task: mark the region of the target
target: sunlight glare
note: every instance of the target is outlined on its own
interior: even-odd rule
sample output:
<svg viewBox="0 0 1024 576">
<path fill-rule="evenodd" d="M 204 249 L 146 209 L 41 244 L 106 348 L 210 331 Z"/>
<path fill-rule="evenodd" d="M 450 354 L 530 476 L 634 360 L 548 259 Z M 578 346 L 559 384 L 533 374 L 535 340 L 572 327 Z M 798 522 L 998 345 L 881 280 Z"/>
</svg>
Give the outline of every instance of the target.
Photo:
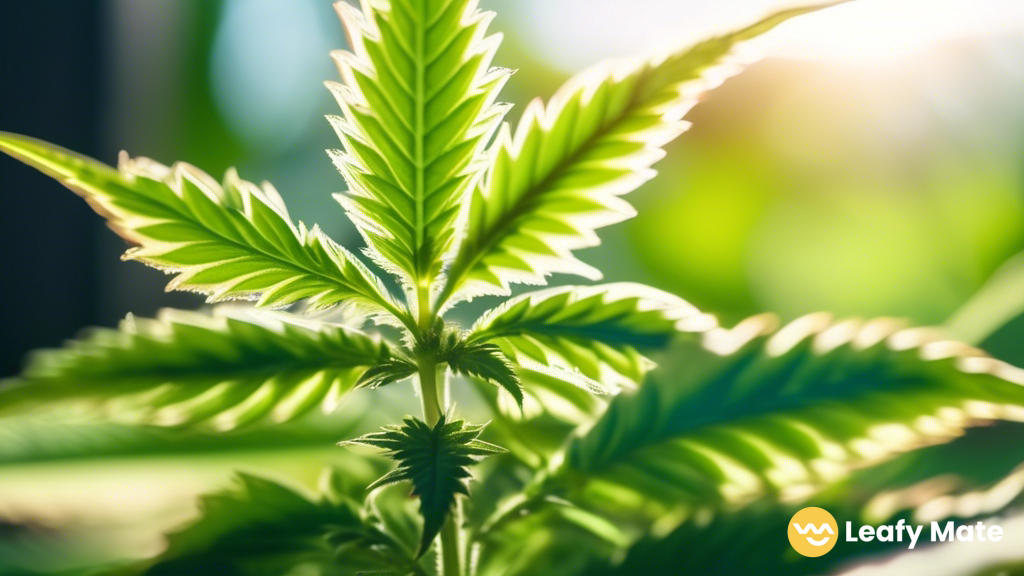
<svg viewBox="0 0 1024 576">
<path fill-rule="evenodd" d="M 626 56 L 687 43 L 708 29 L 726 32 L 774 10 L 798 6 L 803 3 L 756 0 L 711 3 L 692 0 L 631 0 L 627 2 L 608 2 L 596 11 L 588 0 L 565 0 L 555 3 L 544 0 L 525 0 L 516 4 L 510 16 L 520 20 L 517 29 L 530 30 L 531 37 L 525 44 L 536 56 L 550 62 L 563 71 L 574 71 L 605 58 Z M 990 0 L 983 2 L 968 0 L 858 0 L 783 24 L 764 45 L 767 55 L 796 58 L 834 60 L 867 60 L 899 58 L 944 42 L 968 38 L 1024 34 L 1024 3 L 1017 0 Z"/>
</svg>

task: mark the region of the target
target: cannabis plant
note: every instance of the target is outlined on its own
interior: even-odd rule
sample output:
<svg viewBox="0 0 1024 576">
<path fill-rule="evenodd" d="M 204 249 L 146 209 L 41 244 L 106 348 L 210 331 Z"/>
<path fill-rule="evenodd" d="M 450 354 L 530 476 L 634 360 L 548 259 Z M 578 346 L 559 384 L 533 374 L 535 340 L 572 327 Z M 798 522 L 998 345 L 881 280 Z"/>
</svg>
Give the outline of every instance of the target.
<svg viewBox="0 0 1024 576">
<path fill-rule="evenodd" d="M 343 81 L 327 83 L 342 112 L 328 117 L 342 143 L 329 153 L 348 189 L 334 198 L 366 241 L 359 255 L 337 244 L 318 227 L 294 223 L 274 186 L 243 181 L 233 169 L 220 182 L 192 165 L 121 156 L 116 169 L 28 137 L 2 134 L 0 149 L 50 175 L 84 198 L 132 248 L 123 256 L 173 274 L 169 289 L 199 292 L 211 303 L 242 299 L 198 312 L 165 310 L 155 319 L 127 318 L 117 330 L 99 329 L 60 349 L 38 353 L 0 395 L 4 412 L 99 410 L 108 421 L 189 428 L 210 434 L 283 425 L 321 406 L 330 414 L 356 389 L 390 387 L 411 378 L 423 411 L 368 434 L 341 441 L 345 465 L 330 468 L 317 496 L 252 476 L 241 476 L 235 488 L 203 498 L 200 518 L 170 536 L 167 550 L 155 558 L 110 569 L 153 574 L 604 574 L 817 571 L 866 549 L 839 549 L 826 559 L 797 558 L 779 530 L 794 505 L 814 500 L 840 514 L 888 516 L 911 513 L 924 502 L 894 493 L 880 509 L 873 498 L 897 484 L 876 481 L 918 447 L 937 477 L 949 455 L 937 450 L 976 423 L 1022 417 L 1024 372 L 926 329 L 908 328 L 891 319 L 837 321 L 818 313 L 779 327 L 773 315 L 758 316 L 727 329 L 678 297 L 632 283 L 561 286 L 511 295 L 517 285 L 545 285 L 553 272 L 600 280 L 601 272 L 577 259 L 573 251 L 599 244 L 594 230 L 634 215 L 622 197 L 651 177 L 665 145 L 688 127 L 681 119 L 699 95 L 739 68 L 735 47 L 812 8 L 783 11 L 746 28 L 667 53 L 602 65 L 572 79 L 547 102 L 531 102 L 514 130 L 502 120 L 509 107 L 496 101 L 511 71 L 491 66 L 500 38 L 486 33 L 492 14 L 478 11 L 474 0 L 365 0 L 362 9 L 337 3 L 352 49 L 333 53 Z M 466 327 L 451 321 L 449 312 L 462 301 L 494 296 L 507 298 Z M 452 399 L 471 392 L 492 412 L 488 422 L 467 422 Z M 1013 499 L 965 510 L 947 503 L 940 516 L 973 516 L 994 511 Z M 958 488 L 932 493 L 956 501 Z"/>
</svg>

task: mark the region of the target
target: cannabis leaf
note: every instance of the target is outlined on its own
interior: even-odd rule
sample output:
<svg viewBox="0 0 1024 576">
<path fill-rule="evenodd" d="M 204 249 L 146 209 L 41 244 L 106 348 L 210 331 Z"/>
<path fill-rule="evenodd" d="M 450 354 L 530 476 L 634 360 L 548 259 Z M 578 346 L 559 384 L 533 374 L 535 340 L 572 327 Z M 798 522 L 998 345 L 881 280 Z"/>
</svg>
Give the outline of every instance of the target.
<svg viewBox="0 0 1024 576">
<path fill-rule="evenodd" d="M 331 489 L 332 483 L 328 478 L 319 498 L 313 498 L 276 482 L 245 474 L 239 474 L 234 488 L 200 498 L 200 517 L 192 523 L 169 535 L 167 551 L 140 567 L 138 572 L 151 576 L 192 573 L 211 574 L 245 574 L 255 576 L 277 576 L 300 564 L 312 564 L 329 574 L 337 574 L 335 566 L 344 566 L 346 570 L 390 570 L 397 574 L 424 573 L 415 563 L 404 546 L 390 534 L 378 519 L 364 512 L 346 496 Z"/>
<path fill-rule="evenodd" d="M 170 459 L 205 455 L 228 459 L 237 455 L 243 458 L 261 452 L 280 452 L 284 450 L 311 451 L 330 447 L 335 437 L 357 433 L 365 427 L 365 403 L 346 403 L 334 417 L 304 420 L 272 427 L 249 427 L 230 434 L 210 433 L 194 428 L 179 428 L 125 424 L 113 422 L 71 422 L 55 415 L 40 416 L 36 415 L 6 416 L 0 428 L 0 474 L 21 466 L 42 463 L 61 465 L 76 462 L 131 458 Z"/>
<path fill-rule="evenodd" d="M 568 286 L 526 293 L 511 299 L 482 315 L 471 330 L 470 340 L 497 344 L 507 357 L 518 364 L 547 371 L 599 392 L 638 383 L 653 363 L 636 349 L 650 350 L 665 346 L 673 336 L 681 331 L 705 330 L 714 326 L 714 318 L 702 314 L 682 299 L 639 284 L 617 283 L 594 286 Z"/>
<path fill-rule="evenodd" d="M 604 485 L 637 492 L 658 502 L 733 508 L 761 498 L 802 498 L 848 474 L 851 469 L 874 464 L 923 445 L 948 442 L 979 421 L 1022 418 L 1024 411 L 1024 370 L 1002 363 L 969 346 L 946 340 L 927 329 L 904 328 L 892 319 L 832 321 L 827 313 L 804 317 L 776 330 L 773 316 L 754 317 L 729 330 L 719 329 L 706 333 L 702 343 L 680 343 L 672 352 L 671 365 L 645 381 L 635 393 L 625 393 L 613 400 L 598 422 L 569 443 L 561 473 L 601 479 Z"/>
<path fill-rule="evenodd" d="M 909 515 L 917 522 L 924 523 L 952 516 L 966 518 L 995 514 L 1004 509 L 1016 507 L 1024 498 L 1024 444 L 1019 440 L 1024 431 L 1024 423 L 1016 421 L 995 421 L 969 430 L 962 436 L 946 444 L 930 446 L 900 456 L 879 466 L 855 472 L 840 485 L 843 489 L 861 495 L 871 495 L 863 506 L 862 516 L 866 523 L 881 524 L 896 516 Z"/>
<path fill-rule="evenodd" d="M 239 179 L 233 170 L 228 172 L 222 185 L 195 167 L 180 162 L 169 168 L 146 158 L 131 159 L 123 153 L 117 170 L 47 143 L 14 134 L 0 133 L 0 149 L 53 177 L 86 199 L 120 236 L 137 246 L 123 256 L 177 275 L 167 288 L 201 292 L 214 301 L 229 299 L 257 299 L 256 306 L 279 308 L 307 298 L 312 308 L 325 308 L 340 303 L 357 304 L 368 313 L 397 312 L 398 308 L 378 279 L 347 251 L 328 238 L 317 226 L 310 230 L 291 223 L 281 197 L 269 183 L 258 186 Z"/>
<path fill-rule="evenodd" d="M 375 388 L 400 381 L 410 377 L 416 373 L 418 369 L 416 364 L 405 358 L 395 357 L 379 363 L 367 370 L 360 379 L 360 385 L 371 388 Z"/>
<path fill-rule="evenodd" d="M 643 536 L 622 554 L 607 550 L 589 554 L 591 561 L 569 573 L 592 575 L 663 574 L 679 572 L 819 574 L 852 558 L 886 551 L 880 543 L 836 550 L 824 561 L 809 562 L 790 553 L 784 534 L 776 530 L 810 498 L 840 519 L 859 519 L 866 524 L 891 523 L 900 517 L 919 523 L 958 517 L 967 522 L 997 513 L 1021 499 L 1020 451 L 1012 446 L 996 457 L 990 453 L 1000 437 L 1012 439 L 1022 424 L 1007 421 L 984 427 L 995 419 L 1024 420 L 1024 373 L 963 344 L 946 340 L 935 330 L 905 327 L 893 319 L 834 321 L 820 313 L 778 329 L 770 316 L 755 317 L 730 331 L 719 329 L 706 334 L 703 344 L 682 342 L 637 391 L 620 394 L 592 429 L 586 423 L 569 447 L 565 469 L 573 479 L 564 484 L 574 501 L 600 511 L 613 521 L 637 522 L 634 511 L 642 500 L 650 520 L 635 527 Z M 530 552 L 522 526 L 508 526 L 488 539 L 493 545 L 481 560 L 481 573 L 526 574 L 547 560 L 543 549 Z M 530 536 L 553 535 L 563 529 L 551 522 L 527 523 Z M 514 570 L 497 569 L 511 553 L 520 559 L 526 552 L 537 555 Z M 602 464 L 573 462 L 576 449 L 593 451 L 586 456 Z M 580 559 L 563 550 L 560 562 L 571 565 Z M 740 556 L 728 553 L 739 546 L 748 552 Z"/>
<path fill-rule="evenodd" d="M 606 395 L 595 395 L 588 390 L 549 372 L 519 368 L 518 373 L 523 383 L 524 399 L 522 409 L 502 401 L 502 397 L 492 398 L 488 395 L 488 402 L 496 415 L 516 421 L 520 421 L 526 426 L 543 415 L 549 415 L 555 419 L 565 423 L 578 425 L 591 421 L 599 415 L 610 396 Z"/>
<path fill-rule="evenodd" d="M 642 573 L 657 575 L 685 573 L 745 574 L 750 573 L 781 574 L 796 576 L 825 573 L 853 555 L 863 555 L 867 550 L 840 546 L 823 558 L 807 559 L 792 553 L 785 530 L 780 530 L 800 507 L 774 506 L 761 506 L 738 513 L 717 515 L 709 519 L 689 519 L 667 534 L 659 536 L 646 535 L 628 548 L 624 558 L 618 561 L 605 560 L 593 561 L 574 573 L 580 576 L 631 576 Z M 851 518 L 833 507 L 829 510 L 839 518 Z"/>
<path fill-rule="evenodd" d="M 414 494 L 420 498 L 420 509 L 424 524 L 418 557 L 428 549 L 446 521 L 458 495 L 469 495 L 468 481 L 471 477 L 470 467 L 484 457 L 505 452 L 502 448 L 477 439 L 485 426 L 469 425 L 461 420 L 451 420 L 442 416 L 433 427 L 413 417 L 405 417 L 403 425 L 389 426 L 380 431 L 341 443 L 341 445 L 361 444 L 385 450 L 388 457 L 398 462 L 398 467 L 371 484 L 369 490 L 405 481 L 412 482 Z"/>
<path fill-rule="evenodd" d="M 343 114 L 330 118 L 344 149 L 330 152 L 349 189 L 337 197 L 367 243 L 365 255 L 399 279 L 406 298 L 399 302 L 358 259 L 315 227 L 294 224 L 274 187 L 244 182 L 231 170 L 220 184 L 193 166 L 121 156 L 118 170 L 27 137 L 0 133 L 0 149 L 50 175 L 83 197 L 134 247 L 125 255 L 175 275 L 170 287 L 204 293 L 210 301 L 247 298 L 260 308 L 282 308 L 306 301 L 299 315 L 225 307 L 206 313 L 163 311 L 155 321 L 129 317 L 118 330 L 99 330 L 59 349 L 36 354 L 20 379 L 0 387 L 0 405 L 5 412 L 97 404 L 113 418 L 152 424 L 197 424 L 218 430 L 297 418 L 320 404 L 329 410 L 354 388 L 384 386 L 415 376 L 426 422 L 414 418 L 347 442 L 381 448 L 398 466 L 372 483 L 354 470 L 346 476 L 367 499 L 361 507 L 333 483 L 316 499 L 266 480 L 242 476 L 239 488 L 204 498 L 200 519 L 171 537 L 167 552 L 136 568 L 147 573 L 283 574 L 304 571 L 332 576 L 359 569 L 405 574 L 463 576 L 466 557 L 460 495 L 468 496 L 472 464 L 504 449 L 479 439 L 485 428 L 452 417 L 446 374 L 463 375 L 495 412 L 490 430 L 515 456 L 492 461 L 488 503 L 473 511 L 473 573 L 485 575 L 634 569 L 632 560 L 664 561 L 664 534 L 689 534 L 686 520 L 737 509 L 778 515 L 781 501 L 795 501 L 845 482 L 865 495 L 879 490 L 849 471 L 893 459 L 927 443 L 945 443 L 978 420 L 1024 419 L 1024 373 L 968 347 L 886 320 L 833 322 L 829 316 L 811 315 L 777 330 L 773 317 L 756 317 L 728 331 L 678 297 L 636 284 L 561 287 L 522 294 L 483 314 L 467 331 L 442 317 L 454 303 L 480 295 L 508 295 L 514 283 L 543 284 L 552 272 L 566 272 L 596 279 L 601 273 L 577 260 L 572 251 L 597 244 L 596 229 L 633 215 L 621 197 L 649 179 L 666 143 L 685 129 L 682 117 L 700 93 L 736 69 L 734 47 L 815 6 L 779 12 L 751 26 L 662 56 L 603 66 L 570 80 L 548 104 L 531 103 L 514 133 L 507 125 L 487 150 L 507 107 L 494 102 L 510 72 L 490 67 L 500 36 L 486 36 L 491 14 L 478 11 L 476 0 L 366 0 L 362 12 L 343 2 L 335 5 L 350 35 L 352 52 L 334 52 L 343 83 L 329 83 Z M 150 437 L 154 453 L 196 436 L 140 428 L 124 437 L 126 447 Z M 377 487 L 410 481 L 423 524 L 413 512 Z M 309 312 L 338 305 L 353 310 L 353 326 L 332 325 Z M 101 451 L 124 429 L 108 426 L 94 430 Z M 371 336 L 360 328 L 370 320 L 402 329 Z M 622 520 L 602 511 L 630 501 Z M 7 421 L 7 435 L 39 429 Z M 1013 476 L 1002 468 L 982 485 Z M 231 436 L 239 445 L 259 437 L 245 433 Z M 627 389 L 610 400 L 591 394 Z M 652 535 L 625 551 L 641 530 Z M 90 430 L 53 431 L 56 438 Z"/>
<path fill-rule="evenodd" d="M 460 374 L 481 379 L 486 382 L 498 386 L 507 391 L 521 409 L 524 397 L 522 386 L 515 367 L 497 345 L 491 343 L 471 342 L 456 331 L 448 331 L 442 335 L 437 359 L 448 365 L 453 374 Z"/>
<path fill-rule="evenodd" d="M 394 0 L 387 2 L 363 2 L 363 13 L 343 1 L 335 4 L 349 35 L 353 52 L 338 51 L 333 54 L 345 83 L 327 83 L 342 108 L 343 117 L 329 117 L 345 149 L 330 153 L 349 186 L 348 193 L 337 197 L 362 233 L 378 262 L 400 276 L 424 298 L 428 287 L 441 272 L 443 257 L 453 245 L 461 200 L 480 172 L 474 164 L 508 107 L 492 103 L 511 72 L 488 68 L 501 36 L 484 37 L 493 14 L 477 11 L 475 0 L 430 1 Z"/>
<path fill-rule="evenodd" d="M 390 348 L 379 339 L 354 329 L 297 318 L 282 313 L 262 312 L 221 305 L 210 314 L 164 309 L 156 319 L 127 318 L 118 330 L 98 329 L 61 349 L 34 353 L 18 384 L 0 389 L 0 398 L 7 409 L 17 406 L 16 402 L 50 402 L 78 398 L 94 399 L 105 405 L 111 418 L 165 425 L 205 422 L 217 429 L 228 430 L 267 417 L 278 423 L 293 419 L 321 404 L 330 412 L 356 386 L 365 370 L 390 359 Z"/>
<path fill-rule="evenodd" d="M 972 428 L 965 435 L 945 444 L 930 446 L 901 455 L 886 463 L 854 472 L 850 478 L 816 495 L 812 504 L 829 510 L 841 525 L 846 521 L 870 525 L 891 524 L 902 518 L 909 524 L 927 524 L 955 519 L 960 523 L 970 523 L 1012 508 L 1019 500 L 1024 470 L 1018 469 L 992 485 L 959 492 L 955 474 L 975 476 L 980 468 L 984 477 L 1011 462 L 1011 467 L 1022 462 L 1022 449 L 993 451 L 999 438 L 1018 432 L 1022 424 L 1015 422 L 999 422 L 992 426 Z M 696 511 L 666 534 L 647 534 L 630 546 L 623 558 L 595 561 L 577 573 L 583 576 L 628 576 L 639 573 L 668 574 L 681 572 L 730 574 L 777 573 L 796 576 L 826 573 L 843 567 L 852 560 L 877 557 L 906 549 L 906 542 L 860 542 L 856 545 L 838 546 L 825 557 L 810 559 L 790 553 L 785 531 L 778 531 L 803 505 L 763 501 L 741 511 L 712 514 Z M 900 476 L 928 478 L 906 487 Z M 900 505 L 918 506 L 913 514 Z M 930 544 L 921 540 L 915 551 Z M 745 554 L 730 553 L 742 548 Z"/>
<path fill-rule="evenodd" d="M 473 190 L 466 238 L 453 262 L 439 303 L 444 304 L 450 297 L 465 298 L 488 294 L 509 295 L 512 283 L 546 284 L 545 277 L 554 272 L 575 274 L 594 280 L 601 278 L 601 272 L 574 257 L 571 251 L 599 244 L 595 229 L 632 217 L 636 211 L 618 196 L 631 192 L 656 173 L 649 167 L 664 156 L 663 146 L 689 127 L 680 120 L 701 93 L 741 68 L 729 58 L 734 47 L 797 15 L 821 8 L 821 6 L 782 11 L 739 31 L 698 43 L 685 49 L 657 58 L 606 63 L 576 76 L 559 89 L 546 108 L 539 99 L 529 104 L 514 134 L 506 126 L 500 131 L 494 159 L 483 185 Z"/>
</svg>

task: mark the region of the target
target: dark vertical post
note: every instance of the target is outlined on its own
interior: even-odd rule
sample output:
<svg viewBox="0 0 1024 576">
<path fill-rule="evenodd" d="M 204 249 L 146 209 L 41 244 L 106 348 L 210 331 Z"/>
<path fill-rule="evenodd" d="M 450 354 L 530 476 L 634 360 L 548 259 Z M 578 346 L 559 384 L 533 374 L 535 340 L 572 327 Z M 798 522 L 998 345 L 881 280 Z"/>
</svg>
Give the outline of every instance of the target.
<svg viewBox="0 0 1024 576">
<path fill-rule="evenodd" d="M 17 372 L 24 354 L 32 348 L 55 345 L 94 320 L 95 243 L 102 224 L 82 201 L 47 177 L 0 154 L 0 376 Z M 98 1 L 35 0 L 0 2 L 0 130 L 26 133 L 93 156 L 100 156 L 101 91 L 103 75 L 103 4 Z"/>
</svg>

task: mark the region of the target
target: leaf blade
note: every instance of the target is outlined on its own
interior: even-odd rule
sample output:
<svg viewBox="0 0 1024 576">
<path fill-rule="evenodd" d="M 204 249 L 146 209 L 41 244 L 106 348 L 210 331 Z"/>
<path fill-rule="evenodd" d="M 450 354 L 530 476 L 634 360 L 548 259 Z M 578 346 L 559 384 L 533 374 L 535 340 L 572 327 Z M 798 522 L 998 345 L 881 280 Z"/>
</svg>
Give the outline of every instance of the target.
<svg viewBox="0 0 1024 576">
<path fill-rule="evenodd" d="M 642 285 L 630 283 L 614 283 L 594 286 L 567 286 L 526 293 L 511 299 L 482 315 L 471 330 L 470 341 L 495 343 L 510 360 L 528 368 L 543 370 L 551 374 L 554 369 L 571 381 L 576 374 L 576 381 L 600 389 L 614 389 L 637 384 L 653 364 L 640 350 L 654 350 L 666 346 L 673 336 L 683 331 L 703 331 L 713 327 L 715 321 L 678 297 Z"/>
<path fill-rule="evenodd" d="M 362 13 L 343 1 L 334 4 L 352 43 L 352 50 L 332 53 L 342 78 L 342 83 L 327 82 L 343 113 L 330 120 L 344 148 L 329 153 L 348 184 L 348 193 L 337 197 L 362 234 L 379 264 L 401 278 L 408 289 L 425 290 L 435 281 L 452 246 L 462 198 L 478 176 L 477 161 L 505 109 L 493 103 L 509 72 L 489 67 L 501 36 L 486 34 L 492 14 L 478 11 L 476 0 L 458 0 L 436 4 L 406 0 L 364 2 Z"/>
<path fill-rule="evenodd" d="M 123 421 L 171 426 L 198 425 L 226 431 L 260 420 L 280 423 L 296 419 L 320 405 L 330 412 L 347 393 L 360 385 L 361 375 L 369 368 L 388 360 L 392 350 L 380 340 L 354 329 L 299 319 L 281 313 L 263 312 L 221 306 L 212 315 L 164 309 L 156 319 L 127 318 L 118 329 L 98 329 L 61 349 L 36 352 L 21 377 L 21 384 L 0 390 L 7 410 L 34 403 L 50 404 L 85 400 L 97 403 L 108 417 Z"/>
<path fill-rule="evenodd" d="M 369 314 L 392 314 L 401 318 L 400 309 L 380 282 L 366 267 L 316 227 L 311 230 L 293 225 L 279 195 L 268 183 L 259 186 L 241 179 L 230 169 L 222 185 L 195 167 L 180 162 L 169 168 L 146 158 L 130 158 L 123 153 L 117 169 L 45 142 L 16 134 L 0 133 L 0 150 L 53 177 L 86 200 L 95 211 L 108 220 L 111 229 L 135 246 L 123 258 L 139 261 L 175 275 L 168 288 L 203 293 L 211 301 L 258 298 L 257 306 L 282 307 L 307 297 L 312 308 L 326 308 L 342 302 L 362 308 Z"/>
<path fill-rule="evenodd" d="M 135 567 L 137 571 L 151 575 L 216 572 L 256 574 L 262 576 L 281 574 L 301 564 L 314 565 L 326 571 L 339 563 L 358 570 L 389 571 L 406 574 L 424 574 L 407 550 L 375 515 L 363 510 L 346 494 L 333 485 L 335 471 L 331 470 L 332 476 L 326 476 L 317 495 L 308 495 L 276 481 L 239 473 L 234 487 L 200 497 L 200 516 L 180 529 L 168 535 L 168 549 L 158 556 Z"/>
<path fill-rule="evenodd" d="M 1024 372 L 926 329 L 906 329 L 892 319 L 833 321 L 827 314 L 805 316 L 777 330 L 772 317 L 755 317 L 730 330 L 719 329 L 706 333 L 702 343 L 682 343 L 675 349 L 672 367 L 646 381 L 637 392 L 619 395 L 592 429 L 576 437 L 567 448 L 564 472 L 596 478 L 613 486 L 643 486 L 645 495 L 668 502 L 738 508 L 758 498 L 804 498 L 846 476 L 851 469 L 872 465 L 923 445 L 947 442 L 980 419 L 1019 419 L 1024 401 Z"/>
<path fill-rule="evenodd" d="M 734 46 L 762 34 L 787 19 L 824 7 L 820 5 L 779 12 L 736 32 L 705 41 L 666 56 L 637 61 L 614 62 L 586 71 L 567 82 L 545 107 L 538 99 L 529 105 L 514 134 L 506 127 L 500 132 L 486 181 L 471 195 L 467 233 L 452 264 L 438 303 L 446 306 L 481 295 L 509 295 L 511 283 L 544 284 L 551 273 L 570 273 L 597 280 L 600 272 L 578 260 L 571 251 L 599 244 L 595 229 L 633 217 L 635 210 L 619 197 L 633 190 L 654 175 L 651 165 L 665 155 L 662 147 L 688 127 L 680 120 L 702 92 L 739 68 L 729 61 Z"/>
<path fill-rule="evenodd" d="M 470 466 L 489 455 L 503 453 L 504 449 L 477 439 L 485 427 L 468 425 L 463 420 L 450 420 L 442 416 L 433 427 L 414 417 L 406 417 L 402 425 L 388 426 L 377 432 L 341 443 L 341 445 L 365 445 L 384 450 L 387 457 L 398 462 L 398 466 L 370 486 L 370 490 L 408 480 L 420 501 L 420 511 L 424 521 L 417 559 L 426 553 L 448 519 L 458 495 L 469 496 Z"/>
</svg>

